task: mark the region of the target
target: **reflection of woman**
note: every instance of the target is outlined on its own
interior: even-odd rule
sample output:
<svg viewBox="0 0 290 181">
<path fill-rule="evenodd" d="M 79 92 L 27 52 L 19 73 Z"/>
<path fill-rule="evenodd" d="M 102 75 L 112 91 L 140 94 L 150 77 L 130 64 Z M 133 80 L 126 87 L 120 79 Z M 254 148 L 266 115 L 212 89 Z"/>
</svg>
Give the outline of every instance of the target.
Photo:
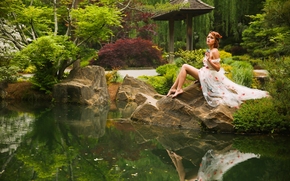
<svg viewBox="0 0 290 181">
<path fill-rule="evenodd" d="M 197 169 L 194 175 L 188 178 L 188 177 L 185 171 L 182 161 L 182 157 L 171 151 L 167 150 L 168 154 L 172 161 L 178 173 L 180 181 L 184 181 L 186 180 L 191 181 L 195 181 Z"/>
<path fill-rule="evenodd" d="M 221 181 L 223 177 L 223 174 L 227 172 L 230 169 L 237 164 L 252 158 L 259 158 L 259 155 L 254 154 L 250 153 L 242 153 L 237 150 L 232 150 L 227 152 L 223 154 L 214 154 L 212 150 L 209 150 L 204 156 L 201 161 L 199 170 L 198 170 L 197 174 L 194 174 L 189 177 L 186 178 L 186 175 L 185 170 L 182 163 L 182 157 L 171 151 L 167 150 L 168 154 L 172 160 L 175 166 L 179 176 L 180 180 L 181 181 L 186 181 L 184 180 L 193 181 Z"/>
<path fill-rule="evenodd" d="M 199 171 L 198 172 L 197 181 L 210 181 L 215 180 L 213 181 L 218 181 L 222 180 L 222 177 L 224 173 L 225 173 L 231 168 L 237 164 L 246 160 L 253 158 L 259 158 L 259 155 L 256 155 L 252 153 L 242 153 L 237 150 L 232 150 L 224 154 L 214 154 L 212 150 L 209 150 L 204 156 L 200 165 Z"/>
<path fill-rule="evenodd" d="M 173 98 L 183 93 L 182 87 L 185 81 L 187 73 L 196 79 L 200 81 L 201 86 L 203 94 L 207 102 L 210 106 L 215 107 L 221 104 L 227 105 L 231 107 L 238 107 L 244 100 L 253 99 L 257 99 L 269 96 L 268 95 L 268 92 L 256 89 L 252 89 L 235 83 L 228 79 L 224 74 L 224 70 L 220 66 L 220 57 L 218 49 L 219 41 L 222 36 L 217 32 L 212 31 L 208 34 L 206 43 L 210 49 L 207 51 L 203 60 L 204 67 L 197 69 L 191 65 L 185 64 L 182 67 L 178 75 L 176 80 L 169 91 L 167 96 L 172 96 Z"/>
</svg>

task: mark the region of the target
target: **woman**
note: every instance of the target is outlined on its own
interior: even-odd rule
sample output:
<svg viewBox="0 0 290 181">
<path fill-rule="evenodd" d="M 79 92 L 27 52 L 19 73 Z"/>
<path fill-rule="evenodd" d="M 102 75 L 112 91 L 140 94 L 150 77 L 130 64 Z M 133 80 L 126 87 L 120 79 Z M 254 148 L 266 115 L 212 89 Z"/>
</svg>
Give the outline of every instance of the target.
<svg viewBox="0 0 290 181">
<path fill-rule="evenodd" d="M 230 80 L 224 75 L 224 71 L 220 65 L 220 57 L 218 49 L 219 45 L 219 41 L 222 37 L 218 32 L 212 31 L 208 34 L 206 42 L 209 48 L 204 57 L 203 62 L 204 66 L 200 69 L 198 69 L 190 65 L 186 64 L 183 65 L 178 75 L 176 80 L 166 96 L 172 96 L 173 98 L 183 93 L 182 87 L 185 81 L 187 74 L 191 75 L 200 82 L 202 91 L 205 98 L 207 102 L 210 106 L 215 107 L 220 104 L 227 105 L 231 107 L 238 107 L 244 100 L 253 99 L 257 99 L 269 96 L 268 92 L 256 89 L 252 89 L 235 83 Z"/>
</svg>

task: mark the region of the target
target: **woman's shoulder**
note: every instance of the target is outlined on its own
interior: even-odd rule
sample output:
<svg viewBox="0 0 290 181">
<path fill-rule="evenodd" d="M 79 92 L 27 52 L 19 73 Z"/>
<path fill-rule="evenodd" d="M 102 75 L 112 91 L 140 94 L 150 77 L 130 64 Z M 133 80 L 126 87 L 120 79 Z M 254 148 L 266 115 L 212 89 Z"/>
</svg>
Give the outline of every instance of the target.
<svg viewBox="0 0 290 181">
<path fill-rule="evenodd" d="M 214 48 L 210 51 L 213 53 L 219 53 L 219 50 L 216 48 Z"/>
<path fill-rule="evenodd" d="M 220 58 L 218 49 L 217 48 L 213 48 L 211 51 L 212 55 L 212 58 L 215 59 L 219 59 Z"/>
</svg>

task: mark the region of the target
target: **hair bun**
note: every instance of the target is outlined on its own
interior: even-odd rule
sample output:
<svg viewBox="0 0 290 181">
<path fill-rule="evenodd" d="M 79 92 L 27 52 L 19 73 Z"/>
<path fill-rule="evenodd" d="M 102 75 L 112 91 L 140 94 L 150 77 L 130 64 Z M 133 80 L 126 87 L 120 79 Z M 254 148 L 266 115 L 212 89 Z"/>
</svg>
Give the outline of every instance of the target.
<svg viewBox="0 0 290 181">
<path fill-rule="evenodd" d="M 216 39 L 221 39 L 222 37 L 219 33 L 215 31 L 212 31 L 209 33 L 213 34 Z"/>
</svg>

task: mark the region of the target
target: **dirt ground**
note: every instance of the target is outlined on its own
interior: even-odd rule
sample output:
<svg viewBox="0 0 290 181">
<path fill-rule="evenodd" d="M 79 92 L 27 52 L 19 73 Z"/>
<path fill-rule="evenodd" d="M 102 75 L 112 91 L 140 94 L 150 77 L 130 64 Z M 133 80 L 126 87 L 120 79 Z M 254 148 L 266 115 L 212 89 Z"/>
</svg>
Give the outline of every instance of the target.
<svg viewBox="0 0 290 181">
<path fill-rule="evenodd" d="M 114 102 L 115 100 L 118 89 L 121 83 L 110 83 L 108 86 L 108 90 L 110 97 L 111 102 Z"/>
</svg>

